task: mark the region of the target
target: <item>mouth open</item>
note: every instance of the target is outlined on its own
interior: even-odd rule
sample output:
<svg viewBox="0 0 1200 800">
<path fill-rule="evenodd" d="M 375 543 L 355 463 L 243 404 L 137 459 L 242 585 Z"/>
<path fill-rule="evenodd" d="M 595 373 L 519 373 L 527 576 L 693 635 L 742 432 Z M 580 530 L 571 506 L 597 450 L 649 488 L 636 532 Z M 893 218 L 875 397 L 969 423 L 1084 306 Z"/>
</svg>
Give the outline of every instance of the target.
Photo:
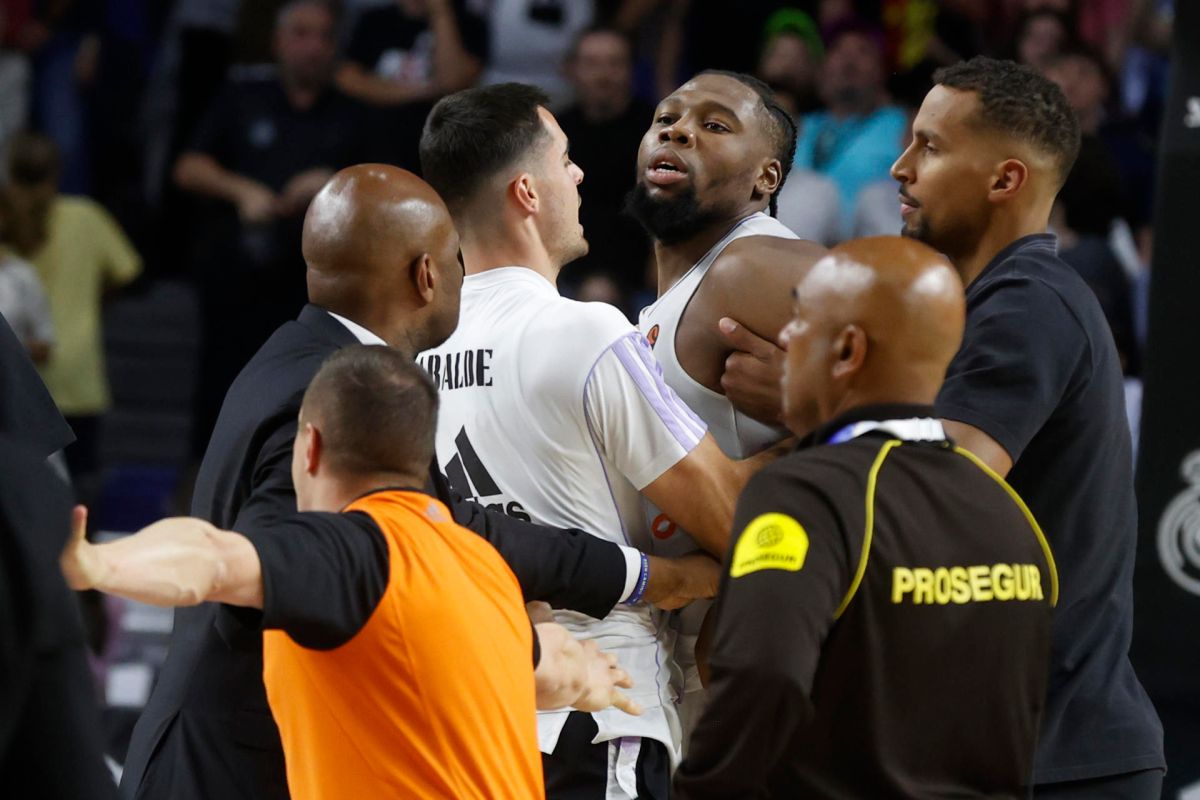
<svg viewBox="0 0 1200 800">
<path fill-rule="evenodd" d="M 645 172 L 646 179 L 651 183 L 660 186 L 666 186 L 676 184 L 688 179 L 688 169 L 681 159 L 668 151 L 658 151 L 653 155 Z"/>
</svg>

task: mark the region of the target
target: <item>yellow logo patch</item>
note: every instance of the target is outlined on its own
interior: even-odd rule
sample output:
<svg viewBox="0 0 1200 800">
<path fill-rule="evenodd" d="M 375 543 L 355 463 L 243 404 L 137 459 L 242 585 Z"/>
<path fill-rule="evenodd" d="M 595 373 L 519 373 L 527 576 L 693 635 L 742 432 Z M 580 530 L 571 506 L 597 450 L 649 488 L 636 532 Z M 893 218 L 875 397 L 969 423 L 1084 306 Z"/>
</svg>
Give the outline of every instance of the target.
<svg viewBox="0 0 1200 800">
<path fill-rule="evenodd" d="M 733 579 L 764 569 L 776 569 L 795 572 L 802 568 L 809 548 L 809 541 L 806 531 L 793 517 L 779 513 L 766 513 L 752 520 L 744 530 L 735 547 L 730 574 Z"/>
</svg>

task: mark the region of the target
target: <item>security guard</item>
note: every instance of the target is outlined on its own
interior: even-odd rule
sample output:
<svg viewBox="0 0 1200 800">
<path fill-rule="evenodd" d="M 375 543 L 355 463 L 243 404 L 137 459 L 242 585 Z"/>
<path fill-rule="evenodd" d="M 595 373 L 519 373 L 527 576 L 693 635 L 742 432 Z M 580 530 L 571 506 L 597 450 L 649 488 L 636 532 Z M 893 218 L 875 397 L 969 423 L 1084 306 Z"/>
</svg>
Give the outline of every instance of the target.
<svg viewBox="0 0 1200 800">
<path fill-rule="evenodd" d="M 758 473 L 740 499 L 718 604 L 710 663 L 709 706 L 698 724 L 675 782 L 679 798 L 760 798 L 1019 797 L 1028 782 L 1046 687 L 1051 612 L 1059 590 L 1053 558 L 1039 527 L 1019 497 L 978 459 L 947 440 L 931 406 L 963 333 L 963 285 L 946 260 L 914 240 L 881 237 L 846 243 L 817 263 L 795 289 L 794 318 L 780 336 L 785 349 L 784 416 L 789 429 L 805 438 L 796 452 Z"/>
</svg>

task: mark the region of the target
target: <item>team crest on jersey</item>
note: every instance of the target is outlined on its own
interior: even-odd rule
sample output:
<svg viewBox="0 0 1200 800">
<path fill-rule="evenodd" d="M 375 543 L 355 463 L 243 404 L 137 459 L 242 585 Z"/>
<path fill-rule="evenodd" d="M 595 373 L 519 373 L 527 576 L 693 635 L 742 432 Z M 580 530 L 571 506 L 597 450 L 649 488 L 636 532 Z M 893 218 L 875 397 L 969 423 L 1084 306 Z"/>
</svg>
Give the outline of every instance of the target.
<svg viewBox="0 0 1200 800">
<path fill-rule="evenodd" d="M 654 324 L 650 329 L 646 336 L 648 342 L 652 348 L 655 346 L 657 339 L 659 335 L 660 327 L 658 324 Z"/>
</svg>

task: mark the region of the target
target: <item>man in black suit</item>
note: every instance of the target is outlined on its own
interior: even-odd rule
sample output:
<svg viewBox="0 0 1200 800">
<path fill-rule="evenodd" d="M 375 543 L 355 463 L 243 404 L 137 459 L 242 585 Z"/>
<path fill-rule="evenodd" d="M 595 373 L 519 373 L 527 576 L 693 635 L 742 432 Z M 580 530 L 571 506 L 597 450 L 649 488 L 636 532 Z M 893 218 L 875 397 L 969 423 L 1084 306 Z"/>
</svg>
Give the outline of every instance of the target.
<svg viewBox="0 0 1200 800">
<path fill-rule="evenodd" d="M 404 170 L 380 165 L 360 165 L 339 172 L 315 198 L 306 216 L 303 241 L 310 301 L 297 320 L 281 326 L 245 367 L 228 392 L 197 480 L 191 513 L 224 528 L 249 531 L 296 510 L 290 474 L 291 451 L 303 392 L 326 356 L 354 343 L 391 345 L 414 355 L 445 340 L 456 326 L 462 274 L 457 235 L 443 202 L 427 184 Z M 147 707 L 135 729 L 121 786 L 126 798 L 288 798 L 281 743 L 263 690 L 261 637 L 255 613 L 207 604 L 177 611 L 170 655 Z M 672 606 L 715 592 L 717 568 L 701 557 L 675 562 L 655 559 L 647 575 L 640 575 L 640 556 L 582 532 L 545 529 L 478 506 L 450 492 L 444 477 L 431 465 L 431 490 L 451 508 L 457 521 L 491 541 L 514 571 L 526 597 L 600 617 L 629 595 L 637 581 L 647 579 L 646 599 Z"/>
<path fill-rule="evenodd" d="M 59 572 L 58 557 L 71 531 L 71 492 L 67 483 L 46 464 L 47 457 L 71 442 L 74 438 L 16 336 L 0 316 L 0 787 L 35 786 L 40 797 L 113 798 L 117 792 L 102 758 L 100 720 L 87 659 L 86 642 L 78 605 Z"/>
</svg>

